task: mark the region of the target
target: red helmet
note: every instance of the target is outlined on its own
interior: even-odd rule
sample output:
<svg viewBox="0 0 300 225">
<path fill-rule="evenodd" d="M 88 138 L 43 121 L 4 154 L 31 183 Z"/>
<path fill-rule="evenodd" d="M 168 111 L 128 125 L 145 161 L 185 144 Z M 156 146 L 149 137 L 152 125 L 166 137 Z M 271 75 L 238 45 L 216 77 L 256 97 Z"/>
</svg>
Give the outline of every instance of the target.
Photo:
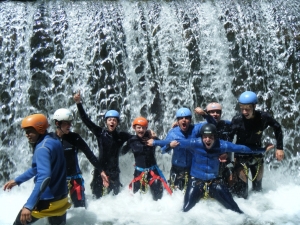
<svg viewBox="0 0 300 225">
<path fill-rule="evenodd" d="M 148 122 L 146 118 L 142 117 L 138 117 L 134 119 L 132 125 L 133 128 L 135 125 L 139 125 L 144 127 L 148 127 Z"/>
<path fill-rule="evenodd" d="M 23 129 L 25 128 L 32 127 L 40 134 L 45 134 L 47 129 L 49 126 L 47 118 L 42 114 L 35 114 L 28 116 L 23 119 L 21 124 L 21 128 Z"/>
<path fill-rule="evenodd" d="M 220 104 L 216 102 L 211 102 L 213 103 L 209 103 L 206 108 L 207 113 L 208 112 L 214 110 L 218 110 L 222 111 L 222 107 L 221 104 Z"/>
</svg>

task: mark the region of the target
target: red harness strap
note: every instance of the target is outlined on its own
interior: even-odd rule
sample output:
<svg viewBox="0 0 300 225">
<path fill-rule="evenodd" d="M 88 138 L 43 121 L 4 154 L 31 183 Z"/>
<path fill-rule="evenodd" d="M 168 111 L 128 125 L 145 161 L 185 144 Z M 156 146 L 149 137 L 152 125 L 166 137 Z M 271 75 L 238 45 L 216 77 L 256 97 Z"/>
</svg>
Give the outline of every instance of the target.
<svg viewBox="0 0 300 225">
<path fill-rule="evenodd" d="M 136 182 L 141 180 L 145 172 L 142 172 L 139 176 L 135 177 L 130 183 L 129 185 L 129 189 L 132 189 L 132 184 Z M 142 185 L 146 186 L 145 185 L 145 182 L 143 181 Z"/>
<path fill-rule="evenodd" d="M 160 176 L 156 175 L 151 169 L 150 173 L 152 177 L 152 178 L 149 183 L 150 186 L 155 180 L 160 180 L 169 194 L 172 195 L 172 192 L 170 188 L 167 183 L 166 183 L 164 179 L 163 180 Z"/>
<path fill-rule="evenodd" d="M 78 200 L 82 200 L 82 192 L 80 191 L 83 191 L 83 187 L 76 182 L 76 180 L 73 180 L 72 189 L 70 190 L 70 194 L 73 194 L 74 191 L 76 191 L 77 197 Z"/>
<path fill-rule="evenodd" d="M 150 175 L 151 173 L 152 178 L 149 183 L 150 187 L 155 180 L 160 180 L 169 194 L 172 195 L 172 192 L 170 188 L 167 183 L 166 183 L 164 179 L 163 179 L 159 176 L 155 174 L 151 169 L 150 171 Z M 142 172 L 139 176 L 135 177 L 130 183 L 129 185 L 129 189 L 132 189 L 132 184 L 136 182 L 141 180 L 145 172 Z M 143 181 L 142 185 L 144 186 L 147 184 Z"/>
</svg>

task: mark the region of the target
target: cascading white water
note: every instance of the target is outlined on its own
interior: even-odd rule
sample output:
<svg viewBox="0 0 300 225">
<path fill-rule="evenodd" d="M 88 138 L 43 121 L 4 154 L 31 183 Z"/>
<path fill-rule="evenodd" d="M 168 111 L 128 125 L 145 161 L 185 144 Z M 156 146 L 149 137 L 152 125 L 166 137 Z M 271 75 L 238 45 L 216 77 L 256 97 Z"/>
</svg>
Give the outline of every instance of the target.
<svg viewBox="0 0 300 225">
<path fill-rule="evenodd" d="M 74 93 L 80 89 L 83 96 L 84 106 L 92 119 L 104 126 L 102 118 L 107 109 L 118 109 L 122 115 L 121 130 L 131 131 L 130 125 L 133 118 L 140 115 L 147 117 L 150 122 L 150 128 L 157 132 L 159 138 L 164 138 L 174 119 L 175 112 L 179 107 L 186 106 L 192 109 L 199 105 L 204 108 L 209 101 L 218 101 L 224 105 L 223 118 L 230 120 L 236 112 L 236 98 L 244 90 L 252 90 L 258 93 L 260 108 L 269 111 L 282 124 L 285 137 L 284 142 L 287 159 L 282 163 L 274 162 L 272 153 L 266 156 L 266 171 L 263 185 L 264 193 L 250 195 L 249 200 L 235 199 L 248 216 L 238 216 L 212 201 L 198 203 L 194 209 L 184 215 L 181 211 L 183 195 L 177 192 L 171 197 L 166 193 L 161 201 L 153 202 L 148 195 L 129 195 L 126 187 L 132 177 L 134 160 L 131 154 L 121 157 L 120 163 L 124 188 L 119 196 L 107 196 L 98 201 L 91 200 L 89 187 L 91 166 L 84 156 L 80 156 L 80 163 L 84 173 L 89 204 L 88 210 L 70 209 L 69 224 L 209 224 L 298 224 L 300 210 L 295 197 L 299 192 L 299 111 L 300 13 L 299 5 L 296 0 L 254 1 L 243 0 L 201 1 L 49 1 L 0 1 L 0 102 L 1 106 L 0 177 L 1 184 L 19 174 L 30 165 L 31 155 L 26 139 L 20 128 L 21 119 L 31 113 L 40 112 L 46 114 L 51 121 L 54 110 L 67 106 L 76 113 L 76 107 L 72 99 Z M 17 201 L 18 206 L 1 206 L 0 224 L 8 224 L 12 222 L 31 188 L 23 184 L 21 188 L 16 187 L 11 194 L 1 193 L 1 199 Z M 74 131 L 79 132 L 96 153 L 98 147 L 92 135 L 76 116 Z M 170 167 L 170 155 L 161 155 L 158 150 L 157 156 L 159 165 L 167 177 Z M 264 143 L 275 141 L 271 130 L 267 130 Z M 203 119 L 195 116 L 195 122 Z"/>
</svg>

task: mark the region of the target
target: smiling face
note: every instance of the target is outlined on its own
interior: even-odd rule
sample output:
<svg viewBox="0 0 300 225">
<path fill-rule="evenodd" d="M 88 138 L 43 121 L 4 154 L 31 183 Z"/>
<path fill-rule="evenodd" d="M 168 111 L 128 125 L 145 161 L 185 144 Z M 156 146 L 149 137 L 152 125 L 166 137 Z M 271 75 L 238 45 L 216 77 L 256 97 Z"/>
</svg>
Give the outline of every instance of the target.
<svg viewBox="0 0 300 225">
<path fill-rule="evenodd" d="M 134 129 L 136 134 L 138 137 L 143 138 L 147 130 L 147 127 L 139 125 L 134 125 L 133 128 Z"/>
<path fill-rule="evenodd" d="M 188 117 L 178 117 L 177 120 L 179 126 L 182 131 L 185 132 L 187 131 L 191 123 L 191 117 L 187 116 Z"/>
<path fill-rule="evenodd" d="M 257 105 L 247 104 L 240 104 L 240 109 L 242 114 L 246 119 L 250 119 L 254 118 L 254 114 L 255 106 Z"/>
<path fill-rule="evenodd" d="M 106 119 L 106 125 L 109 132 L 113 132 L 116 128 L 118 125 L 118 119 L 114 117 L 110 117 Z"/>
<path fill-rule="evenodd" d="M 24 128 L 25 134 L 25 135 L 27 138 L 29 142 L 29 143 L 33 144 L 37 142 L 38 139 L 40 134 L 32 127 L 27 127 L 29 128 Z"/>
<path fill-rule="evenodd" d="M 202 140 L 204 144 L 207 149 L 211 149 L 214 143 L 215 139 L 215 138 L 213 134 L 203 134 L 202 136 Z"/>
</svg>

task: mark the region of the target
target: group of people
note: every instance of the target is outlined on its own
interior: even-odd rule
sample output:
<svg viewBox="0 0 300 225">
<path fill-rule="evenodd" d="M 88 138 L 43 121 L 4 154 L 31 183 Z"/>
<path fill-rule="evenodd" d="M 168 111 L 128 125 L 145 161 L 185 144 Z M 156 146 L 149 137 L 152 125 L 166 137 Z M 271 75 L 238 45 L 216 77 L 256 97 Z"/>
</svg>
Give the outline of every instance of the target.
<svg viewBox="0 0 300 225">
<path fill-rule="evenodd" d="M 159 140 L 154 131 L 148 129 L 148 122 L 145 117 L 136 117 L 131 125 L 136 135 L 116 130 L 121 118 L 117 110 L 108 110 L 104 116 L 106 128 L 99 126 L 92 122 L 86 113 L 81 102 L 80 92 L 76 93 L 73 97 L 82 121 L 95 136 L 98 143 L 99 153 L 97 158 L 85 141 L 76 133 L 71 131 L 73 115 L 69 109 L 59 109 L 54 113 L 53 118 L 56 129 L 54 133 L 49 133 L 47 129 L 49 125 L 46 117 L 41 114 L 33 114 L 23 119 L 21 126 L 33 148 L 33 156 L 31 168 L 13 180 L 8 181 L 4 186 L 5 191 L 34 177 L 35 183 L 34 190 L 16 218 L 15 225 L 32 223 L 41 218 L 48 217 L 50 225 L 66 223 L 66 211 L 71 205 L 66 197 L 69 195 L 74 207 L 85 207 L 84 182 L 80 169 L 77 156 L 79 149 L 83 152 L 94 167 L 93 178 L 90 184 L 93 196 L 97 199 L 111 192 L 115 195 L 119 193 L 122 186 L 120 181 L 119 154 L 125 154 L 131 150 L 135 159 L 134 177 L 128 186 L 135 192 L 146 192 L 149 188 L 154 200 L 162 199 L 164 187 L 169 194 L 176 190 L 180 190 L 185 193 L 183 211 L 187 212 L 202 198 L 214 198 L 227 208 L 239 213 L 243 213 L 234 200 L 232 194 L 246 198 L 248 197 L 248 180 L 252 181 L 252 189 L 257 192 L 262 190 L 263 165 L 264 151 L 274 148 L 273 144 L 262 148 L 262 132 L 269 126 L 273 127 L 276 140 L 276 158 L 281 161 L 284 157 L 283 146 L 283 136 L 280 124 L 266 112 L 255 110 L 258 98 L 254 92 L 246 91 L 239 98 L 239 106 L 242 112 L 229 121 L 221 120 L 222 106 L 215 102 L 208 104 L 205 110 L 198 107 L 194 110 L 196 114 L 202 115 L 207 122 L 192 124 L 192 112 L 187 108 L 180 108 L 176 113 L 176 122 L 170 130 L 164 140 Z M 172 162 L 169 180 L 167 180 L 157 165 L 155 154 L 155 146 L 160 146 L 162 154 L 172 151 Z M 226 153 L 235 152 L 233 159 Z M 252 175 L 250 179 L 249 168 Z M 235 139 L 235 144 L 231 143 Z"/>
</svg>

